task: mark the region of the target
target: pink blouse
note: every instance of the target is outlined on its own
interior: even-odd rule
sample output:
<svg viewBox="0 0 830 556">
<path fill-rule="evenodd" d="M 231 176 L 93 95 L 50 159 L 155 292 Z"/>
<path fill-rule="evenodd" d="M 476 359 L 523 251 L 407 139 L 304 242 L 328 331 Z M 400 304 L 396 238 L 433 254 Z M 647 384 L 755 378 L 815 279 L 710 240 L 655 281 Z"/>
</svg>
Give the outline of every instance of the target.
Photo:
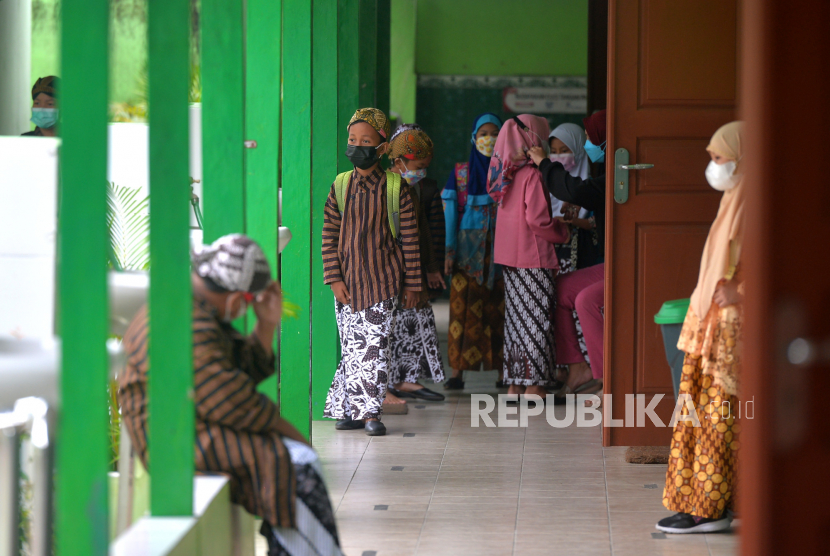
<svg viewBox="0 0 830 556">
<path fill-rule="evenodd" d="M 494 248 L 494 263 L 517 268 L 545 268 L 558 270 L 559 266 L 554 244 L 565 243 L 569 240 L 570 233 L 565 223 L 552 217 L 549 198 L 542 183 L 540 170 L 529 164 L 516 172 L 511 186 L 505 195 L 497 212 Z"/>
</svg>

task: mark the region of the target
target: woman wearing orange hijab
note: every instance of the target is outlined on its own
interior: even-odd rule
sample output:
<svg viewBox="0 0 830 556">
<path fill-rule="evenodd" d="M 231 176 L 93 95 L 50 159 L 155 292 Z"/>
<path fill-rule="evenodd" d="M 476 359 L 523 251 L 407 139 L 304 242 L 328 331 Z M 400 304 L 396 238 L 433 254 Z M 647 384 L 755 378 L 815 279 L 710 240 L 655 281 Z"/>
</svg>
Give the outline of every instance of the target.
<svg viewBox="0 0 830 556">
<path fill-rule="evenodd" d="M 736 421 L 737 403 L 737 383 L 741 360 L 741 344 L 743 281 L 740 271 L 740 259 L 743 230 L 744 194 L 741 135 L 742 122 L 733 122 L 720 128 L 713 136 L 707 149 L 712 159 L 706 171 L 706 179 L 714 189 L 724 192 L 716 219 L 713 223 L 703 252 L 697 287 L 693 293 L 678 345 L 685 355 L 678 398 L 689 396 L 674 429 L 663 498 L 665 508 L 677 513 L 658 522 L 657 529 L 669 533 L 705 533 L 729 528 L 731 520 L 727 513 L 734 505 L 736 462 L 740 426 Z M 691 405 L 696 409 L 694 415 L 689 412 Z"/>
</svg>

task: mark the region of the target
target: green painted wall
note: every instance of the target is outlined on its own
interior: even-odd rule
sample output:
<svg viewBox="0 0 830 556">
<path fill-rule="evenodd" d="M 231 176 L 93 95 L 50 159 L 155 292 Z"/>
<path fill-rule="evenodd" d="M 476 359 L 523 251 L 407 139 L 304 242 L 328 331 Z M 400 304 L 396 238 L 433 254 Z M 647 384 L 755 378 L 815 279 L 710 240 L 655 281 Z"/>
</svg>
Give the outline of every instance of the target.
<svg viewBox="0 0 830 556">
<path fill-rule="evenodd" d="M 500 75 L 587 75 L 587 40 L 588 0 L 417 0 L 416 71 L 420 74 Z"/>
<path fill-rule="evenodd" d="M 391 81 L 390 104 L 391 111 L 399 115 L 403 122 L 408 123 L 415 121 L 416 107 L 416 88 L 417 76 L 415 70 L 416 36 L 416 25 L 417 17 L 416 0 L 391 0 L 391 42 L 390 46 L 391 62 Z"/>
</svg>

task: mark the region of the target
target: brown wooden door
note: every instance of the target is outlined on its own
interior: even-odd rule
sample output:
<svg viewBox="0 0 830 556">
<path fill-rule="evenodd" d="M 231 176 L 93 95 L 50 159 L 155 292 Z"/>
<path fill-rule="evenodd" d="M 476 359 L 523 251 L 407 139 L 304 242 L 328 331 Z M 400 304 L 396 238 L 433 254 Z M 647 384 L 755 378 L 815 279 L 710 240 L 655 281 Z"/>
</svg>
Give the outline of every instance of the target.
<svg viewBox="0 0 830 556">
<path fill-rule="evenodd" d="M 665 395 L 656 412 L 667 425 L 675 402 L 672 383 L 659 328 L 652 319 L 665 300 L 690 297 L 696 283 L 702 249 L 721 196 L 709 187 L 703 174 L 709 159 L 705 149 L 714 130 L 735 118 L 738 54 L 738 9 L 736 0 L 609 0 L 609 44 L 608 141 L 606 158 L 608 199 L 608 232 L 606 240 L 605 348 L 605 392 L 614 394 L 613 418 L 625 418 L 625 394 L 644 396 L 647 404 L 656 393 Z M 647 418 L 645 428 L 603 428 L 604 445 L 667 445 L 672 429 L 654 427 Z M 615 150 L 628 149 L 631 163 L 653 164 L 655 168 L 629 172 L 629 200 L 622 205 L 613 200 Z"/>
<path fill-rule="evenodd" d="M 741 553 L 746 556 L 828 554 L 830 514 L 830 431 L 827 424 L 827 393 L 830 388 L 830 204 L 830 189 L 823 177 L 828 159 L 825 146 L 814 151 L 811 130 L 830 129 L 830 32 L 830 3 L 825 0 L 761 0 L 745 3 L 744 78 L 741 112 L 746 121 L 745 158 L 747 162 L 746 233 L 741 261 L 747 279 L 744 320 L 744 357 L 739 394 L 745 402 L 753 401 L 755 413 L 743 419 L 738 474 L 739 479 L 738 512 L 741 518 Z M 783 137 L 802 137 L 792 163 L 784 163 L 780 155 Z"/>
</svg>

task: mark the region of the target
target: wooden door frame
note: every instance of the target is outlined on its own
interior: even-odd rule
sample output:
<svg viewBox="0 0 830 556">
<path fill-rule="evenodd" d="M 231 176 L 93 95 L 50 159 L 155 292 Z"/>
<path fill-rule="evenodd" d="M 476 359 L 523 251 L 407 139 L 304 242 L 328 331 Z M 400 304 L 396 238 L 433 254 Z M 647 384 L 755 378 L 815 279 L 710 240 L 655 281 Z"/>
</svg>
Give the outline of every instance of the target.
<svg viewBox="0 0 830 556">
<path fill-rule="evenodd" d="M 744 306 L 744 357 L 740 397 L 754 400 L 755 418 L 743 420 L 738 472 L 741 488 L 737 507 L 742 520 L 741 547 L 742 555 L 815 554 L 825 551 L 828 480 L 812 470 L 827 463 L 827 436 L 823 422 L 823 401 L 828 365 L 826 361 L 795 369 L 783 356 L 789 338 L 776 334 L 776 325 L 788 331 L 792 323 L 778 310 L 785 298 L 798 300 L 807 306 L 807 335 L 828 335 L 828 323 L 816 315 L 828 305 L 826 294 L 826 259 L 829 251 L 825 237 L 811 241 L 806 232 L 827 227 L 824 220 L 811 226 L 807 218 L 787 227 L 788 234 L 781 233 L 782 191 L 800 191 L 798 197 L 788 197 L 789 206 L 806 203 L 813 216 L 830 201 L 823 181 L 809 178 L 816 173 L 805 149 L 797 154 L 803 166 L 781 165 L 775 158 L 780 152 L 780 136 L 804 133 L 805 128 L 824 129 L 830 120 L 826 99 L 830 94 L 830 79 L 826 54 L 830 42 L 826 30 L 830 9 L 825 0 L 757 0 L 744 3 L 743 83 L 740 114 L 746 122 L 745 156 L 751 163 L 746 170 L 746 180 L 753 193 L 746 196 L 746 228 L 742 258 L 745 271 L 747 296 Z M 789 258 L 801 261 L 797 272 L 786 272 L 787 262 L 779 256 L 788 246 L 787 236 L 807 242 L 792 248 Z M 799 118 L 786 114 L 795 99 L 799 106 L 809 107 L 809 118 Z M 797 373 L 803 377 L 803 392 L 791 387 Z M 809 258 L 797 257 L 809 251 Z"/>
</svg>

